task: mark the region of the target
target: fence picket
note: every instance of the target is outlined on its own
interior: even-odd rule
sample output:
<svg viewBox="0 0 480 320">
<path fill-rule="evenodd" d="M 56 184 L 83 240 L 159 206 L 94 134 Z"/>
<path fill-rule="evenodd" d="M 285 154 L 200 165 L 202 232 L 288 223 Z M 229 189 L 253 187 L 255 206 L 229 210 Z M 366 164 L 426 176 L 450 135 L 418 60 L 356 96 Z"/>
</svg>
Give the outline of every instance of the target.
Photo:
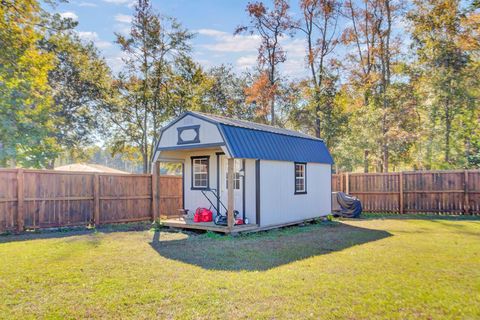
<svg viewBox="0 0 480 320">
<path fill-rule="evenodd" d="M 332 174 L 332 181 L 333 191 L 343 191 L 358 197 L 362 201 L 365 211 L 378 212 L 407 213 L 465 214 L 480 214 L 480 170 L 456 170 L 452 171 L 425 171 L 390 173 L 350 173 Z M 345 177 L 345 187 L 342 186 L 343 177 Z"/>
<path fill-rule="evenodd" d="M 19 232 L 23 231 L 24 227 L 24 214 L 25 210 L 24 203 L 24 170 L 22 169 L 18 169 L 17 174 L 17 231 Z"/>
</svg>

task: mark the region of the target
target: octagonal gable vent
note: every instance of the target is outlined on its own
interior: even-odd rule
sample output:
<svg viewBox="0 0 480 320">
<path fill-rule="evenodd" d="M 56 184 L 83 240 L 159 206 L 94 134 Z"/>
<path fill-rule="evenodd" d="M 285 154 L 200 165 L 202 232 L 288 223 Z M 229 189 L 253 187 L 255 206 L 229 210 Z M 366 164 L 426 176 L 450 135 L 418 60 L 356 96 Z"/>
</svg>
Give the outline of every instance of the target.
<svg viewBox="0 0 480 320">
<path fill-rule="evenodd" d="M 178 134 L 178 139 L 177 143 L 178 145 L 182 144 L 199 143 L 200 141 L 199 133 L 200 125 L 195 125 L 193 126 L 189 126 L 181 127 L 177 128 Z"/>
</svg>

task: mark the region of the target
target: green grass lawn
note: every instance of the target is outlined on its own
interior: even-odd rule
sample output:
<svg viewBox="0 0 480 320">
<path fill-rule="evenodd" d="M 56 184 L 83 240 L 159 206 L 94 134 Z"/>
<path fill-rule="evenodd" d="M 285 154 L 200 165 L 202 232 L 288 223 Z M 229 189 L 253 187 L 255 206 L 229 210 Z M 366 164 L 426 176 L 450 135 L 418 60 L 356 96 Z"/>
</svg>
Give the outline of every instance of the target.
<svg viewBox="0 0 480 320">
<path fill-rule="evenodd" d="M 52 318 L 189 318 L 228 319 L 232 318 L 265 319 L 316 319 L 347 318 L 351 319 L 408 318 L 436 319 L 453 318 L 480 319 L 480 220 L 460 220 L 445 218 L 374 218 L 368 216 L 365 220 L 324 223 L 235 237 L 208 234 L 200 235 L 148 230 L 134 231 L 62 232 L 0 237 L 0 317 L 7 319 Z"/>
</svg>

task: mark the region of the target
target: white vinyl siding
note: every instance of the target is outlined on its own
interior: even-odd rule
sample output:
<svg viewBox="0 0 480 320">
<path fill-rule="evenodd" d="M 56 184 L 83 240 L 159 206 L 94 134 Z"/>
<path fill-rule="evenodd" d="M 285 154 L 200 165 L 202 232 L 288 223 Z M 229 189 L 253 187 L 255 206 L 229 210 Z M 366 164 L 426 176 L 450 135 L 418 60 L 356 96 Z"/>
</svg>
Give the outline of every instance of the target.
<svg viewBox="0 0 480 320">
<path fill-rule="evenodd" d="M 311 163 L 307 163 L 306 174 L 306 189 L 309 193 L 301 195 L 294 194 L 294 174 L 293 172 L 295 167 L 293 162 L 279 161 L 261 160 L 260 164 L 260 222 L 261 226 L 266 226 L 304 220 L 327 215 L 331 213 L 331 167 L 329 164 Z"/>
</svg>

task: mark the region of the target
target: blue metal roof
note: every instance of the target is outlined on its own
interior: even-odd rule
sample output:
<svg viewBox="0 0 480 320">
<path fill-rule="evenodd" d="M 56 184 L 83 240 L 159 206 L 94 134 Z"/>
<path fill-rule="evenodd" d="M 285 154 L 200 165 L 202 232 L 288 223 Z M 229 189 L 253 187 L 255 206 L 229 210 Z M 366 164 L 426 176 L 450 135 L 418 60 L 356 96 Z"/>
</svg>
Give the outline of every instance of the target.
<svg viewBox="0 0 480 320">
<path fill-rule="evenodd" d="M 219 124 L 232 157 L 239 158 L 248 158 L 285 161 L 308 162 L 312 162 L 332 164 L 333 160 L 326 146 L 322 140 L 318 139 L 313 139 L 264 131 L 256 130 L 222 124 Z"/>
</svg>

